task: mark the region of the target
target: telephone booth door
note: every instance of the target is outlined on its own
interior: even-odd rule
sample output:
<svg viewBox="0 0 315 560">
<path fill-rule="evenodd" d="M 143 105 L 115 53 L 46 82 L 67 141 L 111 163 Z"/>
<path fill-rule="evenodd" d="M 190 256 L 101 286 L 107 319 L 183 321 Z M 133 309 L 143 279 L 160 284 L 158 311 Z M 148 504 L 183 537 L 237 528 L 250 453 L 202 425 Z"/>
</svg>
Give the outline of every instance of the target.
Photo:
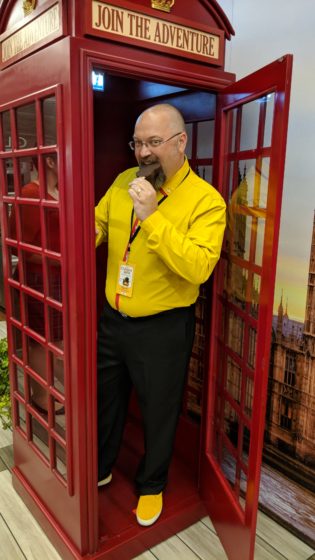
<svg viewBox="0 0 315 560">
<path fill-rule="evenodd" d="M 208 390 L 208 412 L 204 415 L 205 454 L 202 459 L 201 480 L 201 494 L 230 560 L 252 560 L 254 556 L 255 535 L 264 429 L 272 322 L 273 301 L 280 216 L 292 62 L 292 56 L 287 56 L 230 86 L 219 96 L 216 145 L 218 151 L 216 184 L 222 188 L 228 205 L 228 219 L 225 243 L 218 267 L 214 292 L 213 319 L 210 343 L 210 370 Z"/>
</svg>

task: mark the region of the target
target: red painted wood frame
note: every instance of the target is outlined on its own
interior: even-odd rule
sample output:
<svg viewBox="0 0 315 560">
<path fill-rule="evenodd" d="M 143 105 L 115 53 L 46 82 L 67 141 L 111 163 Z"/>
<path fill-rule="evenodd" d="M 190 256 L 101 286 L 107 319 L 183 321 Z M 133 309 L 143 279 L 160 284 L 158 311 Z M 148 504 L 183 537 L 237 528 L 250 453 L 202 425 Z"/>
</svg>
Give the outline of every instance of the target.
<svg viewBox="0 0 315 560">
<path fill-rule="evenodd" d="M 208 411 L 203 416 L 205 450 L 201 470 L 201 494 L 230 560 L 253 560 L 264 427 L 271 337 L 273 301 L 282 193 L 292 64 L 292 56 L 288 55 L 232 85 L 219 95 L 216 143 L 218 165 L 214 183 L 222 186 L 224 195 L 228 203 L 228 225 L 224 248 L 216 277 L 210 350 L 211 354 L 209 383 L 205 403 Z"/>
</svg>

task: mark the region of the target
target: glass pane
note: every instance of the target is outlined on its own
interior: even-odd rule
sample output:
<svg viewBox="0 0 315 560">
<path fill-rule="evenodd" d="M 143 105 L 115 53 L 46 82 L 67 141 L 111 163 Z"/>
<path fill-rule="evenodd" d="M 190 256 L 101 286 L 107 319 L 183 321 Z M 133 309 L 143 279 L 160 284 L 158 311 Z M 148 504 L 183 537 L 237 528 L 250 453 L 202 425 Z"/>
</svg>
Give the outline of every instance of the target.
<svg viewBox="0 0 315 560">
<path fill-rule="evenodd" d="M 13 160 L 11 159 L 6 159 L 5 161 L 4 159 L 6 177 L 5 194 L 9 196 L 13 196 L 15 195 L 14 186 L 14 175 Z"/>
<path fill-rule="evenodd" d="M 261 277 L 255 274 L 254 273 L 253 278 L 251 296 L 251 304 L 250 313 L 253 317 L 257 319 L 258 317 L 259 307 L 260 291 Z"/>
<path fill-rule="evenodd" d="M 46 421 L 48 417 L 48 393 L 46 389 L 36 381 L 33 378 L 29 377 L 30 402 L 32 406 L 41 417 Z"/>
<path fill-rule="evenodd" d="M 227 153 L 231 153 L 235 152 L 236 148 L 236 125 L 237 119 L 238 109 L 234 109 L 227 112 L 227 123 L 229 134 L 227 134 L 227 140 L 228 144 L 226 147 L 226 151 Z"/>
<path fill-rule="evenodd" d="M 27 286 L 39 292 L 43 293 L 44 290 L 43 285 L 43 272 L 42 257 L 41 255 L 26 251 L 24 251 L 23 254 L 24 276 L 24 281 Z"/>
<path fill-rule="evenodd" d="M 193 128 L 193 124 L 191 123 L 187 123 L 186 126 L 186 130 L 188 138 L 186 148 L 186 154 L 188 159 L 190 159 L 192 156 L 192 140 Z"/>
<path fill-rule="evenodd" d="M 21 192 L 21 196 L 28 198 L 34 198 L 39 199 L 40 197 L 38 185 L 38 161 L 36 156 L 31 157 L 22 157 L 18 159 L 19 176 L 20 184 L 22 187 Z"/>
<path fill-rule="evenodd" d="M 64 364 L 63 357 L 50 353 L 50 358 L 52 371 L 53 383 L 54 387 L 63 395 L 65 391 L 64 386 Z"/>
<path fill-rule="evenodd" d="M 19 280 L 18 269 L 18 258 L 16 254 L 16 249 L 10 248 L 12 247 L 7 247 L 8 255 L 9 275 L 9 277 L 18 281 Z"/>
<path fill-rule="evenodd" d="M 25 396 L 24 377 L 24 371 L 22 367 L 19 364 L 13 363 L 14 374 L 15 378 L 15 384 L 17 388 L 18 393 L 23 397 Z"/>
<path fill-rule="evenodd" d="M 257 237 L 256 244 L 255 259 L 255 263 L 260 266 L 262 265 L 263 251 L 264 240 L 265 228 L 265 220 L 263 219 L 258 219 L 256 229 L 257 227 Z"/>
<path fill-rule="evenodd" d="M 260 170 L 256 165 L 256 160 L 243 160 L 239 162 L 239 175 L 240 181 L 238 187 L 238 191 L 235 195 L 238 203 L 249 208 L 251 215 L 258 217 L 265 214 L 263 213 L 259 213 L 258 209 L 265 209 L 267 206 L 268 184 L 269 178 L 269 158 L 263 158 Z"/>
<path fill-rule="evenodd" d="M 237 364 L 231 357 L 227 357 L 227 371 L 226 384 L 226 388 L 229 393 L 237 403 L 240 403 L 241 397 L 242 372 L 241 368 Z"/>
<path fill-rule="evenodd" d="M 29 337 L 27 337 L 28 364 L 32 369 L 36 373 L 45 380 L 47 380 L 46 355 L 45 349 L 40 343 Z M 45 407 L 46 409 L 47 400 L 45 396 Z"/>
<path fill-rule="evenodd" d="M 56 99 L 54 96 L 47 98 L 42 101 L 42 107 L 43 129 L 44 145 L 53 145 L 57 144 L 56 131 Z"/>
<path fill-rule="evenodd" d="M 246 384 L 245 405 L 245 412 L 248 417 L 251 418 L 252 412 L 253 401 L 254 385 L 253 379 L 247 376 L 246 380 Z"/>
<path fill-rule="evenodd" d="M 61 312 L 54 308 L 50 307 L 49 306 L 49 311 L 50 333 L 50 341 L 58 345 L 63 341 L 63 317 L 62 312 Z"/>
<path fill-rule="evenodd" d="M 54 427 L 56 432 L 65 440 L 66 438 L 66 426 L 65 409 L 63 405 L 59 402 L 55 400 L 54 403 Z"/>
<path fill-rule="evenodd" d="M 2 124 L 3 138 L 3 142 L 4 150 L 7 151 L 11 150 L 12 148 L 11 126 L 10 123 L 10 111 L 6 111 L 2 113 Z"/>
<path fill-rule="evenodd" d="M 267 105 L 266 112 L 265 126 L 263 146 L 267 147 L 271 146 L 272 130 L 274 112 L 275 98 L 275 94 L 271 93 L 266 96 L 266 101 Z"/>
<path fill-rule="evenodd" d="M 4 203 L 4 210 L 6 214 L 6 219 L 8 226 L 8 237 L 11 239 L 17 240 L 17 234 L 16 217 L 15 219 L 16 212 L 16 208 L 15 204 L 11 204 L 11 203 L 8 204 Z"/>
<path fill-rule="evenodd" d="M 248 459 L 250 444 L 250 431 L 245 425 L 243 429 L 242 442 L 242 454 L 241 458 L 243 462 L 246 467 L 248 464 Z"/>
<path fill-rule="evenodd" d="M 214 121 L 212 120 L 210 121 L 198 122 L 197 145 L 197 158 L 201 159 L 202 158 L 213 158 L 213 151 L 214 129 Z"/>
<path fill-rule="evenodd" d="M 240 317 L 232 311 L 229 312 L 228 337 L 228 345 L 234 352 L 240 356 L 242 356 L 243 352 L 244 328 L 244 322 L 241 317 Z"/>
<path fill-rule="evenodd" d="M 26 417 L 25 406 L 21 403 L 17 401 L 17 424 L 24 433 L 26 433 Z"/>
<path fill-rule="evenodd" d="M 210 183 L 212 182 L 212 165 L 201 166 L 199 165 L 196 170 L 197 175 L 198 175 L 205 180 Z"/>
<path fill-rule="evenodd" d="M 48 209 L 47 207 L 45 210 L 46 238 L 47 240 L 47 249 L 55 252 L 60 253 L 60 235 L 59 216 L 59 212 L 58 208 Z"/>
<path fill-rule="evenodd" d="M 233 489 L 235 487 L 236 479 L 236 460 L 234 456 L 229 451 L 226 446 L 223 446 L 222 452 L 221 465 L 222 470 Z"/>
<path fill-rule="evenodd" d="M 56 469 L 61 476 L 66 480 L 67 479 L 66 452 L 64 448 L 56 441 L 55 443 L 56 461 Z"/>
<path fill-rule="evenodd" d="M 11 297 L 12 311 L 12 315 L 16 320 L 21 321 L 21 316 L 20 295 L 20 291 L 12 287 L 10 287 Z"/>
<path fill-rule="evenodd" d="M 36 113 L 35 102 L 22 106 L 18 107 L 16 110 L 17 134 L 18 134 L 18 147 L 21 149 L 36 147 L 37 146 L 36 127 Z"/>
<path fill-rule="evenodd" d="M 58 167 L 57 154 L 53 153 L 44 156 L 43 158 L 45 179 L 45 186 L 46 198 L 49 200 L 59 200 L 58 181 Z"/>
<path fill-rule="evenodd" d="M 36 246 L 41 247 L 42 245 L 41 227 L 40 220 L 40 209 L 38 205 L 28 204 L 27 205 L 21 204 L 19 208 L 20 215 L 21 233 L 21 240 L 26 243 Z"/>
<path fill-rule="evenodd" d="M 238 417 L 236 412 L 229 402 L 225 400 L 224 411 L 224 426 L 225 432 L 228 437 L 230 441 L 236 449 L 238 441 Z"/>
<path fill-rule="evenodd" d="M 44 305 L 43 301 L 36 298 L 30 295 L 26 294 L 24 295 L 25 307 L 25 324 L 34 331 L 44 337 L 45 337 L 45 324 Z"/>
<path fill-rule="evenodd" d="M 20 330 L 14 326 L 12 326 L 12 330 L 13 348 L 13 354 L 17 357 L 21 359 L 22 359 L 23 354 L 22 343 L 22 334 Z"/>
<path fill-rule="evenodd" d="M 258 131 L 259 118 L 260 108 L 260 100 L 255 100 L 246 104 L 242 108 L 241 133 L 240 146 L 240 150 L 257 149 Z"/>
<path fill-rule="evenodd" d="M 239 267 L 231 262 L 230 262 L 228 267 L 227 282 L 227 291 L 230 301 L 239 307 L 244 310 L 245 308 L 247 296 L 248 271 L 246 269 Z"/>
<path fill-rule="evenodd" d="M 48 274 L 49 291 L 48 295 L 53 299 L 59 302 L 62 302 L 62 295 L 61 272 L 61 265 L 59 261 L 51 259 L 46 259 Z"/>
<path fill-rule="evenodd" d="M 256 354 L 256 344 L 257 334 L 256 330 L 251 327 L 249 329 L 248 354 L 248 356 L 247 360 L 248 366 L 252 368 L 253 369 L 255 368 Z"/>
<path fill-rule="evenodd" d="M 49 450 L 49 442 L 48 433 L 46 429 L 33 417 L 31 417 L 32 435 L 32 440 L 40 452 L 44 455 L 48 461 L 50 457 Z"/>
</svg>

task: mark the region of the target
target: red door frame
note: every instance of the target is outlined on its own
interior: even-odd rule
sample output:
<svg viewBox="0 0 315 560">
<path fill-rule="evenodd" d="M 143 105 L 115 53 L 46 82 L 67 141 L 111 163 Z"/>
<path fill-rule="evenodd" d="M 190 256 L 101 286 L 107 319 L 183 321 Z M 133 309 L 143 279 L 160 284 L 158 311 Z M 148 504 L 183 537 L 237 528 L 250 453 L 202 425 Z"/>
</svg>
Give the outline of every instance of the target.
<svg viewBox="0 0 315 560">
<path fill-rule="evenodd" d="M 208 386 L 205 390 L 205 413 L 203 417 L 203 437 L 204 453 L 201 464 L 201 495 L 227 554 L 230 560 L 253 560 L 254 554 L 255 536 L 264 430 L 271 336 L 274 286 L 275 280 L 285 157 L 292 65 L 292 55 L 287 55 L 230 86 L 218 96 L 218 110 L 216 142 L 217 166 L 214 183 L 224 187 L 223 194 L 228 201 L 229 196 L 225 173 L 228 162 L 229 145 L 227 116 L 230 111 L 254 100 L 274 92 L 275 96 L 271 149 L 265 150 L 264 155 L 270 157 L 268 200 L 266 212 L 266 222 L 261 272 L 261 282 L 257 331 L 254 385 L 254 394 L 252 407 L 251 432 L 247 478 L 246 506 L 244 511 L 238 502 L 240 495 L 240 479 L 236 493 L 234 493 L 215 456 L 215 448 L 216 400 L 223 396 L 216 393 L 217 381 L 219 374 L 218 350 L 220 337 L 219 332 L 223 306 L 220 311 L 219 301 L 222 297 L 223 284 L 222 269 L 219 265 L 215 278 L 211 336 L 210 341 L 210 358 Z M 222 261 L 229 261 L 229 254 L 222 251 Z M 251 154 L 249 149 L 244 158 L 256 157 L 253 149 Z"/>
</svg>

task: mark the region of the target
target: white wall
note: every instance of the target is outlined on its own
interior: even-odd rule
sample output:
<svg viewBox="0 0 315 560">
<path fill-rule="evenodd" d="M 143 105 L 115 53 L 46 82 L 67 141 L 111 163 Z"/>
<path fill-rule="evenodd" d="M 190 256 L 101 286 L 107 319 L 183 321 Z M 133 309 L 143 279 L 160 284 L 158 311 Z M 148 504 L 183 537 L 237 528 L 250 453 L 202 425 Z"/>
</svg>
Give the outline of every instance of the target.
<svg viewBox="0 0 315 560">
<path fill-rule="evenodd" d="M 227 46 L 226 61 L 226 70 L 236 73 L 238 79 L 278 58 L 284 54 L 290 53 L 294 54 L 290 112 L 283 200 L 274 310 L 278 307 L 282 289 L 285 301 L 288 297 L 288 309 L 290 317 L 303 321 L 304 317 L 308 270 L 315 201 L 315 34 L 315 0 L 310 0 L 217 0 L 229 19 L 235 31 L 235 35 Z"/>
</svg>

